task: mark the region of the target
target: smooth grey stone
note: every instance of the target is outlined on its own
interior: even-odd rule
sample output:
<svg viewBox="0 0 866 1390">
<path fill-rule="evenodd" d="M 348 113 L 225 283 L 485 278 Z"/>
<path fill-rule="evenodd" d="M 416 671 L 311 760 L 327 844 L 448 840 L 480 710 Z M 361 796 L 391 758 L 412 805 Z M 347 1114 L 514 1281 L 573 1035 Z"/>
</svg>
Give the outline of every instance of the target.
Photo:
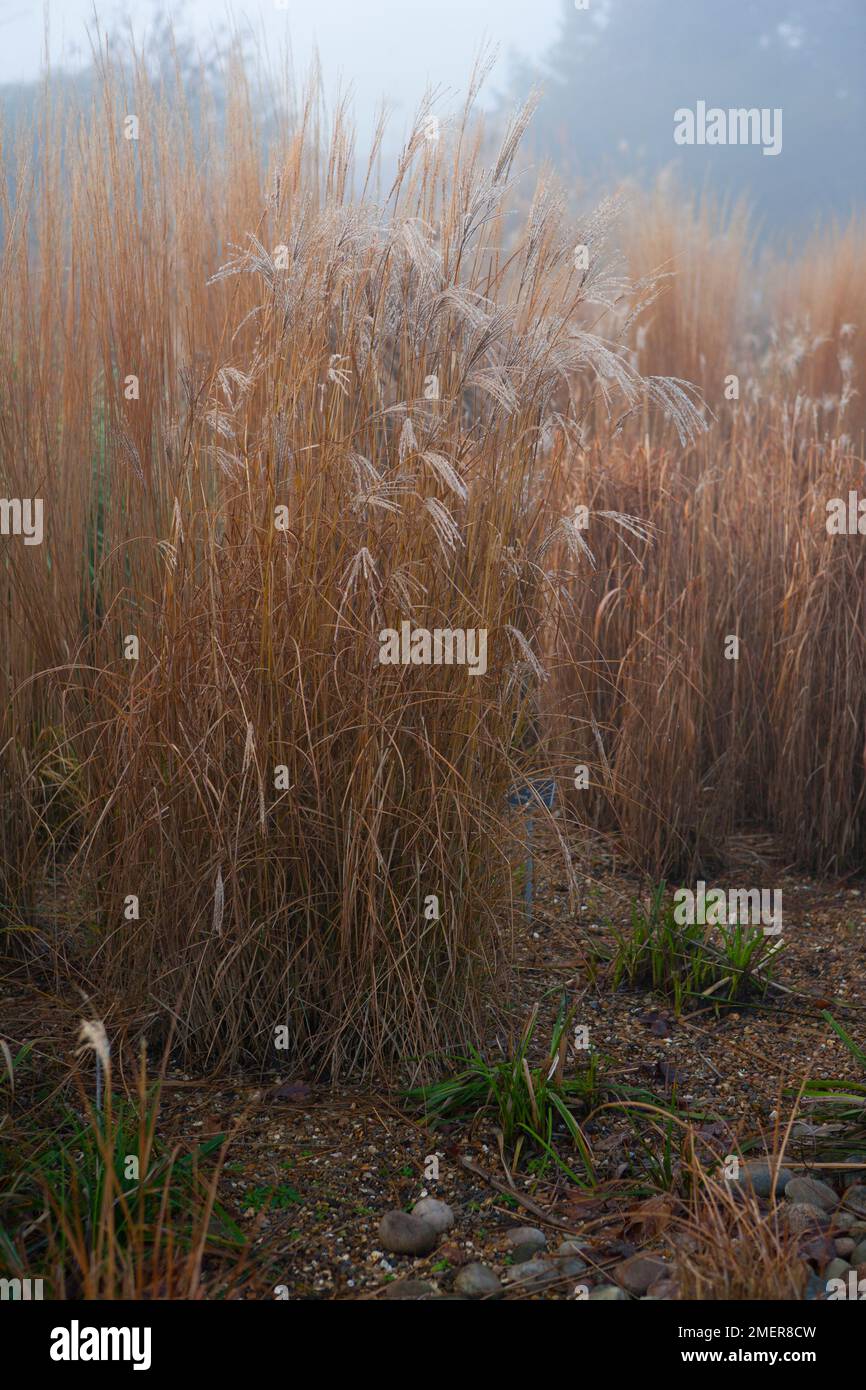
<svg viewBox="0 0 866 1390">
<path fill-rule="evenodd" d="M 506 1234 L 506 1240 L 513 1249 L 530 1246 L 537 1250 L 546 1249 L 547 1239 L 543 1231 L 527 1226 L 510 1229 Z"/>
<path fill-rule="evenodd" d="M 440 1234 L 450 1229 L 455 1224 L 455 1216 L 451 1207 L 447 1203 L 435 1198 L 428 1197 L 420 1199 L 413 1207 L 411 1214 L 425 1221 L 427 1225 Z"/>
<path fill-rule="evenodd" d="M 441 1296 L 436 1288 L 425 1281 L 412 1279 L 393 1281 L 387 1285 L 383 1295 L 385 1300 L 416 1300 L 436 1298 Z"/>
<path fill-rule="evenodd" d="M 538 1291 L 557 1281 L 559 1277 L 559 1272 L 554 1264 L 548 1259 L 534 1259 L 514 1266 L 509 1272 L 509 1283 L 531 1291 Z"/>
<path fill-rule="evenodd" d="M 480 1262 L 475 1262 L 462 1268 L 454 1280 L 454 1290 L 467 1299 L 500 1298 L 503 1294 L 503 1289 L 500 1281 L 495 1272 Z"/>
<path fill-rule="evenodd" d="M 793 1177 L 785 1188 L 785 1199 L 793 1202 L 797 1202 L 819 1207 L 827 1211 L 833 1211 L 839 1203 L 839 1196 L 828 1184 L 812 1177 Z"/>
<path fill-rule="evenodd" d="M 764 1160 L 751 1160 L 741 1164 L 739 1177 L 730 1181 L 753 1191 L 756 1196 L 768 1198 L 772 1195 L 772 1167 Z M 794 1175 L 791 1171 L 781 1167 L 776 1178 L 775 1190 L 778 1195 L 783 1192 Z"/>
<path fill-rule="evenodd" d="M 572 1239 L 568 1239 L 561 1242 L 557 1249 L 556 1254 L 559 1256 L 580 1256 L 588 1247 L 588 1243 Z"/>
<path fill-rule="evenodd" d="M 404 1254 L 426 1254 L 433 1250 L 438 1242 L 440 1234 L 419 1217 L 399 1210 L 393 1210 L 383 1215 L 378 1228 L 378 1237 L 383 1248 L 393 1253 Z"/>
<path fill-rule="evenodd" d="M 795 1231 L 820 1230 L 828 1229 L 831 1224 L 830 1218 L 827 1213 L 820 1208 L 804 1203 L 791 1203 L 785 1210 L 785 1220 L 790 1229 Z"/>
<path fill-rule="evenodd" d="M 645 1294 L 656 1281 L 670 1274 L 670 1266 L 656 1256 L 637 1254 L 616 1265 L 613 1272 L 619 1283 L 628 1293 L 639 1296 Z"/>
<path fill-rule="evenodd" d="M 519 1264 L 531 1261 L 540 1255 L 544 1253 L 544 1247 L 540 1247 L 532 1242 L 514 1247 L 511 1253 L 512 1264 Z"/>
</svg>

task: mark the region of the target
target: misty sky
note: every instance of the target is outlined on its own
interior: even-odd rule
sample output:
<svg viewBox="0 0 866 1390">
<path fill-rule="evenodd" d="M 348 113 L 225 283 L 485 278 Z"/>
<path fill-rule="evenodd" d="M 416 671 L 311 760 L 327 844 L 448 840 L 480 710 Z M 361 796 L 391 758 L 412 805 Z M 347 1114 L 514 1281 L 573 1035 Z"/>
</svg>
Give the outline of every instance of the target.
<svg viewBox="0 0 866 1390">
<path fill-rule="evenodd" d="M 600 190 L 630 179 L 646 185 L 669 167 L 693 189 L 746 199 L 761 226 L 804 235 L 822 218 L 845 218 L 862 207 L 866 179 L 866 91 L 862 79 L 862 57 L 866 50 L 866 0 L 588 0 L 587 8 L 562 0 L 292 0 L 48 0 L 51 66 L 73 69 L 88 65 L 94 10 L 103 33 L 132 31 L 145 53 L 147 33 L 159 11 L 172 17 L 180 40 L 190 40 L 205 59 L 225 51 L 230 34 L 242 36 L 251 62 L 280 79 L 289 53 L 294 76 L 302 80 L 318 47 L 326 95 L 349 89 L 360 157 L 368 147 L 383 99 L 389 112 L 383 152 L 394 159 L 427 88 L 437 88 L 439 117 L 460 109 L 473 64 L 484 46 L 498 51 L 498 62 L 483 91 L 480 103 L 512 110 L 536 86 L 544 93 L 523 148 L 531 167 L 549 157 L 570 186 Z M 0 84 L 36 80 L 44 63 L 44 0 L 0 0 Z M 707 106 L 757 108 L 779 123 L 769 160 L 743 140 L 674 140 L 675 112 Z"/>
<path fill-rule="evenodd" d="M 193 34 L 205 47 L 222 26 L 253 31 L 266 55 L 274 58 L 290 34 L 295 70 L 303 74 L 317 43 L 321 54 L 326 86 L 332 91 L 341 79 L 352 84 L 359 127 L 362 133 L 369 131 L 378 105 L 384 95 L 400 129 L 410 119 L 427 83 L 447 87 L 457 100 L 464 90 L 474 57 L 485 38 L 499 46 L 503 82 L 509 51 L 537 59 L 556 36 L 562 0 L 438 0 L 430 5 L 418 0 L 284 0 L 240 0 L 162 0 L 161 8 L 175 16 L 181 32 Z M 95 10 L 103 27 L 120 27 L 124 15 L 132 17 L 134 32 L 142 35 L 156 7 L 154 0 L 49 0 L 52 63 L 79 67 L 89 55 L 87 28 Z M 43 53 L 44 11 L 42 0 L 0 0 L 0 82 L 26 81 L 39 75 Z M 599 17 L 605 0 L 599 0 Z"/>
</svg>

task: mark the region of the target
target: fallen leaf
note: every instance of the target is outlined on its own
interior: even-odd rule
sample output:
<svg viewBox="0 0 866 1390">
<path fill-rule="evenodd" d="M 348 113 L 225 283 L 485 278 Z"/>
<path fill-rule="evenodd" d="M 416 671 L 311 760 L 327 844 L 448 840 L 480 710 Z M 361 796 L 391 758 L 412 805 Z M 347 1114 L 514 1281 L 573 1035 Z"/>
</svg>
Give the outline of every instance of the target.
<svg viewBox="0 0 866 1390">
<path fill-rule="evenodd" d="M 672 1206 L 669 1199 L 662 1195 L 656 1195 L 644 1201 L 627 1218 L 624 1229 L 627 1236 L 640 1239 L 658 1235 L 666 1229 L 673 1217 Z"/>
</svg>

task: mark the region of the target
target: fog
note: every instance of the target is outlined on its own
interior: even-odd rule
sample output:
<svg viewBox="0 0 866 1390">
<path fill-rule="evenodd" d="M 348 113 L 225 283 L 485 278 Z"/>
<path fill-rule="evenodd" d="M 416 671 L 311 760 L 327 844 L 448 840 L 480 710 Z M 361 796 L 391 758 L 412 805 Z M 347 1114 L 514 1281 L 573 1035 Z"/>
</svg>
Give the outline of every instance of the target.
<svg viewBox="0 0 866 1390">
<path fill-rule="evenodd" d="M 318 49 L 327 88 L 333 92 L 340 83 L 351 84 L 360 131 L 371 130 L 375 111 L 384 97 L 398 125 L 409 120 L 427 85 L 450 89 L 455 100 L 465 87 L 476 55 L 485 42 L 499 47 L 503 59 L 511 52 L 538 59 L 557 36 L 561 0 L 539 0 L 531 6 L 520 0 L 440 0 L 429 10 L 417 0 L 377 0 L 371 5 L 350 0 L 262 0 L 169 0 L 165 3 L 124 4 L 111 0 L 55 0 L 48 6 L 51 62 L 74 69 L 88 62 L 94 11 L 103 30 L 131 30 L 141 42 L 145 37 L 156 13 L 170 14 L 182 35 L 190 35 L 205 53 L 224 41 L 233 29 L 248 36 L 251 49 L 272 64 L 290 45 L 296 71 L 303 74 Z M 0 83 L 34 80 L 40 72 L 44 50 L 44 13 L 41 3 L 4 0 L 0 7 Z"/>
<path fill-rule="evenodd" d="M 632 179 L 648 185 L 664 173 L 696 191 L 747 199 L 761 232 L 801 236 L 822 220 L 845 219 L 860 208 L 866 171 L 863 60 L 866 49 L 866 5 L 860 0 L 731 0 L 721 7 L 715 0 L 534 0 L 438 0 L 434 8 L 412 0 L 378 0 L 373 6 L 342 0 L 161 0 L 131 5 L 112 0 L 57 0 L 47 5 L 0 0 L 0 93 L 8 110 L 27 98 L 26 84 L 37 80 L 47 55 L 52 68 L 84 73 L 97 35 L 131 33 L 147 53 L 158 21 L 169 16 L 192 55 L 216 59 L 226 51 L 231 34 L 240 35 L 251 59 L 273 74 L 282 71 L 288 57 L 295 77 L 302 78 L 318 53 L 327 96 L 348 90 L 363 152 L 384 101 L 389 117 L 384 153 L 394 156 L 427 89 L 434 89 L 443 115 L 458 105 L 480 51 L 496 53 L 495 64 L 479 102 L 499 117 L 534 89 L 542 95 L 526 146 L 527 160 L 551 159 L 569 186 L 592 192 Z M 750 115 L 756 131 L 773 129 L 773 140 L 738 138 L 735 108 Z"/>
</svg>

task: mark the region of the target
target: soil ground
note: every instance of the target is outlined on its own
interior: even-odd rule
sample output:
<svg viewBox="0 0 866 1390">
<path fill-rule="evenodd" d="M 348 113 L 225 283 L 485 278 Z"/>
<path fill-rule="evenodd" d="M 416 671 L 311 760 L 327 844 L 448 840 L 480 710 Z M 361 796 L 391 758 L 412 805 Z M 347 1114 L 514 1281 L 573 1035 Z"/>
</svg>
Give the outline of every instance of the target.
<svg viewBox="0 0 866 1390">
<path fill-rule="evenodd" d="M 615 1107 L 599 1112 L 586 1129 L 601 1182 L 594 1190 L 578 1189 L 554 1164 L 511 1170 L 492 1123 L 483 1119 L 432 1133 L 396 1094 L 323 1087 L 286 1075 L 267 1085 L 224 1076 L 201 1079 L 169 1069 L 163 1092 L 159 1129 L 164 1141 L 188 1148 L 236 1127 L 220 1183 L 219 1200 L 249 1240 L 246 1296 L 262 1298 L 281 1285 L 291 1299 L 384 1298 L 396 1280 L 424 1278 L 446 1295 L 460 1266 L 480 1259 L 508 1278 L 507 1230 L 516 1225 L 541 1226 L 555 1240 L 572 1236 L 585 1242 L 590 1281 L 607 1282 L 611 1267 L 652 1241 L 654 1205 L 668 1199 L 645 1165 L 633 1127 Z M 770 1147 L 792 1113 L 792 1095 L 805 1075 L 856 1077 L 856 1065 L 821 1015 L 827 1008 L 861 1043 L 866 1035 L 864 956 L 866 893 L 861 882 L 818 882 L 786 869 L 770 839 L 755 834 L 730 842 L 727 869 L 713 884 L 782 887 L 785 946 L 774 976 L 779 986 L 761 1002 L 720 1010 L 687 1006 L 678 1019 L 668 1001 L 644 991 L 610 988 L 603 969 L 592 969 L 593 946 L 604 946 L 646 889 L 601 847 L 581 851 L 577 874 L 585 886 L 578 902 L 569 903 L 553 851 L 540 853 L 533 918 L 520 927 L 514 985 L 507 1011 L 516 1038 L 535 1004 L 540 1004 L 536 1053 L 541 1061 L 563 990 L 576 1005 L 575 1021 L 588 1026 L 590 1047 L 601 1056 L 601 1077 L 645 1088 L 691 1117 L 722 1156 L 734 1145 Z M 12 1047 L 32 1039 L 38 1056 L 70 1059 L 83 1004 L 77 996 L 6 979 L 3 988 L 4 1033 Z M 451 1204 L 458 1219 L 431 1256 L 420 1258 L 386 1254 L 377 1241 L 377 1222 L 387 1209 L 404 1209 L 426 1194 Z M 543 1294 L 545 1298 L 573 1296 L 573 1279 Z M 801 1166 L 825 1177 L 805 1151 Z M 438 1159 L 438 1180 L 424 1176 Z"/>
</svg>

